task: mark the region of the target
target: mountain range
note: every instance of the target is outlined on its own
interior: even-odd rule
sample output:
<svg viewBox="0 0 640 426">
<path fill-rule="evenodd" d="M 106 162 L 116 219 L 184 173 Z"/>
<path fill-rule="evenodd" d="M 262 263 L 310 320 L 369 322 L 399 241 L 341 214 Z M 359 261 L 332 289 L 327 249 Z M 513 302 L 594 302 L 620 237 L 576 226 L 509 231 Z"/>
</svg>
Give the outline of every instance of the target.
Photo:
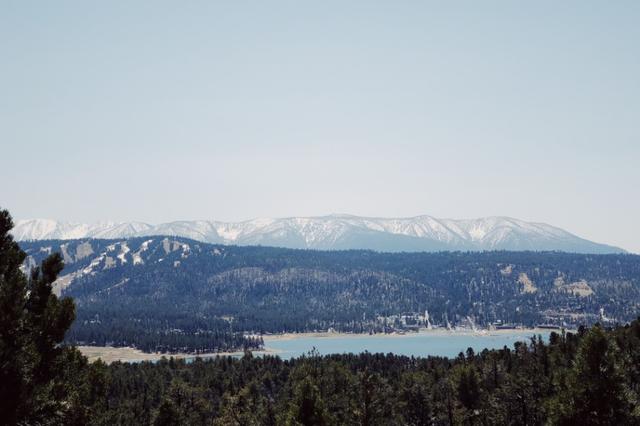
<svg viewBox="0 0 640 426">
<path fill-rule="evenodd" d="M 156 225 L 140 222 L 103 222 L 92 224 L 63 222 L 47 219 L 18 220 L 12 234 L 17 241 L 52 239 L 74 239 L 85 238 L 108 239 L 158 235 L 184 237 L 202 242 L 232 245 L 254 245 L 325 250 L 368 249 L 387 252 L 512 250 L 559 251 L 582 253 L 624 253 L 624 249 L 590 241 L 548 224 L 528 222 L 508 217 L 489 217 L 469 220 L 441 219 L 426 215 L 408 218 L 377 218 L 348 215 L 330 215 L 316 217 L 262 218 L 239 222 L 228 222 L 201 220 L 168 222 Z"/>
</svg>

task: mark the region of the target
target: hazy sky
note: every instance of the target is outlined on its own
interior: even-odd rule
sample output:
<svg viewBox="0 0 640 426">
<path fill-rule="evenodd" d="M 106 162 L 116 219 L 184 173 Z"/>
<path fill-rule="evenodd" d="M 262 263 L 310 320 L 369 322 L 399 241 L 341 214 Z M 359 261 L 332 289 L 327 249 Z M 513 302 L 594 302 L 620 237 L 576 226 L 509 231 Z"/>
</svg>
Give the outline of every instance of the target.
<svg viewBox="0 0 640 426">
<path fill-rule="evenodd" d="M 73 221 L 140 220 L 153 223 L 182 219 L 241 220 L 264 216 L 320 215 L 335 212 L 377 216 L 410 216 L 422 214 L 454 218 L 504 215 L 556 225 L 587 238 L 640 251 L 640 1 L 587 1 L 483 2 L 264 1 L 248 2 L 0 1 L 0 204 L 18 218 L 42 217 Z"/>
</svg>

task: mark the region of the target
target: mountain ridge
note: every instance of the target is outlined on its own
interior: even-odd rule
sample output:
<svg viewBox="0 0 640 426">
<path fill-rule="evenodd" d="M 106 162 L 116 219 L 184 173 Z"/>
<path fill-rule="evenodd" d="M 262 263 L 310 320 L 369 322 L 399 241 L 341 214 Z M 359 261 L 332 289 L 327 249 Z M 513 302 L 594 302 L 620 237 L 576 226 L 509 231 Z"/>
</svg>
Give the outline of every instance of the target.
<svg viewBox="0 0 640 426">
<path fill-rule="evenodd" d="M 475 219 L 439 219 L 428 215 L 400 218 L 365 217 L 343 214 L 332 214 L 327 216 L 272 218 L 260 218 L 237 222 L 226 222 L 209 220 L 175 221 L 154 225 L 142 222 L 100 222 L 93 224 L 65 222 L 48 219 L 17 220 L 12 233 L 17 241 L 56 239 L 100 238 L 104 239 L 159 235 L 179 236 L 209 243 L 240 245 L 260 245 L 291 248 L 330 250 L 337 249 L 369 249 L 379 251 L 451 251 L 462 250 L 471 251 L 504 250 L 561 251 L 581 253 L 625 253 L 624 249 L 587 240 L 555 226 L 537 222 L 528 222 L 505 216 L 494 216 Z"/>
</svg>

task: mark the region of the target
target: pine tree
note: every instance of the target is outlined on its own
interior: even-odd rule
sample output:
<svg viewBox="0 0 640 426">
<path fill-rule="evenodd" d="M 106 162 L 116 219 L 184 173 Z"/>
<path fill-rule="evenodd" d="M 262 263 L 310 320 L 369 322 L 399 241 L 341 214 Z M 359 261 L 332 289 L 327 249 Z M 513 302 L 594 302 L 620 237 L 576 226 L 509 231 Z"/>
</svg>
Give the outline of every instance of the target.
<svg viewBox="0 0 640 426">
<path fill-rule="evenodd" d="M 285 425 L 323 426 L 329 423 L 328 418 L 329 416 L 324 403 L 320 395 L 320 391 L 317 387 L 309 378 L 302 380 L 295 388 L 293 398 L 286 416 Z"/>
<path fill-rule="evenodd" d="M 580 344 L 574 365 L 569 374 L 567 386 L 552 403 L 551 414 L 555 424 L 570 425 L 576 424 L 589 425 L 633 424 L 639 420 L 632 417 L 633 408 L 618 361 L 621 357 L 616 345 L 598 325 L 587 332 L 583 332 L 584 336 Z"/>
<path fill-rule="evenodd" d="M 404 421 L 407 425 L 418 426 L 425 426 L 432 423 L 432 415 L 430 399 L 431 395 L 429 390 L 430 384 L 425 374 L 419 373 L 413 373 L 406 376 L 401 388 L 400 400 Z"/>
<path fill-rule="evenodd" d="M 180 417 L 177 409 L 172 401 L 165 399 L 161 404 L 158 410 L 158 412 L 153 424 L 155 426 L 180 426 Z"/>
<path fill-rule="evenodd" d="M 477 407 L 480 399 L 480 388 L 478 375 L 473 366 L 463 366 L 459 372 L 458 383 L 457 385 L 458 397 L 463 406 L 468 410 L 471 410 Z"/>
<path fill-rule="evenodd" d="M 59 346 L 74 318 L 74 303 L 69 299 L 58 299 L 52 292 L 52 284 L 64 266 L 60 254 L 53 254 L 43 261 L 41 267 L 35 268 L 28 279 L 20 268 L 26 256 L 9 233 L 14 224 L 7 210 L 0 210 L 0 402 L 0 418 L 6 425 L 23 424 L 59 424 L 70 406 L 66 400 L 68 393 L 64 378 L 65 370 L 62 365 L 67 349 Z"/>
</svg>

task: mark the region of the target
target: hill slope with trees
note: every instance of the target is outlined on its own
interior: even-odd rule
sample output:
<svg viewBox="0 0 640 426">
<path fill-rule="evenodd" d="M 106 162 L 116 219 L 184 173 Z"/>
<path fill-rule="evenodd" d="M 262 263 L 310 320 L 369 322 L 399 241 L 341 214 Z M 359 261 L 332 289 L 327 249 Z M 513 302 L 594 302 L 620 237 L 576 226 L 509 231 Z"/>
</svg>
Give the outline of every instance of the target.
<svg viewBox="0 0 640 426">
<path fill-rule="evenodd" d="M 246 334 L 291 331 L 336 330 L 358 332 L 381 332 L 424 324 L 426 310 L 432 325 L 548 324 L 571 327 L 582 324 L 627 322 L 640 312 L 640 255 L 590 255 L 555 252 L 500 252 L 380 253 L 369 251 L 322 251 L 212 245 L 182 238 L 157 236 L 119 240 L 57 240 L 20 243 L 28 255 L 25 268 L 37 263 L 53 252 L 61 252 L 65 262 L 65 268 L 53 287 L 76 300 L 78 318 L 68 336 L 68 341 L 101 345 L 133 345 L 146 350 L 175 351 L 207 351 L 260 346 L 260 339 L 246 338 Z"/>
</svg>

